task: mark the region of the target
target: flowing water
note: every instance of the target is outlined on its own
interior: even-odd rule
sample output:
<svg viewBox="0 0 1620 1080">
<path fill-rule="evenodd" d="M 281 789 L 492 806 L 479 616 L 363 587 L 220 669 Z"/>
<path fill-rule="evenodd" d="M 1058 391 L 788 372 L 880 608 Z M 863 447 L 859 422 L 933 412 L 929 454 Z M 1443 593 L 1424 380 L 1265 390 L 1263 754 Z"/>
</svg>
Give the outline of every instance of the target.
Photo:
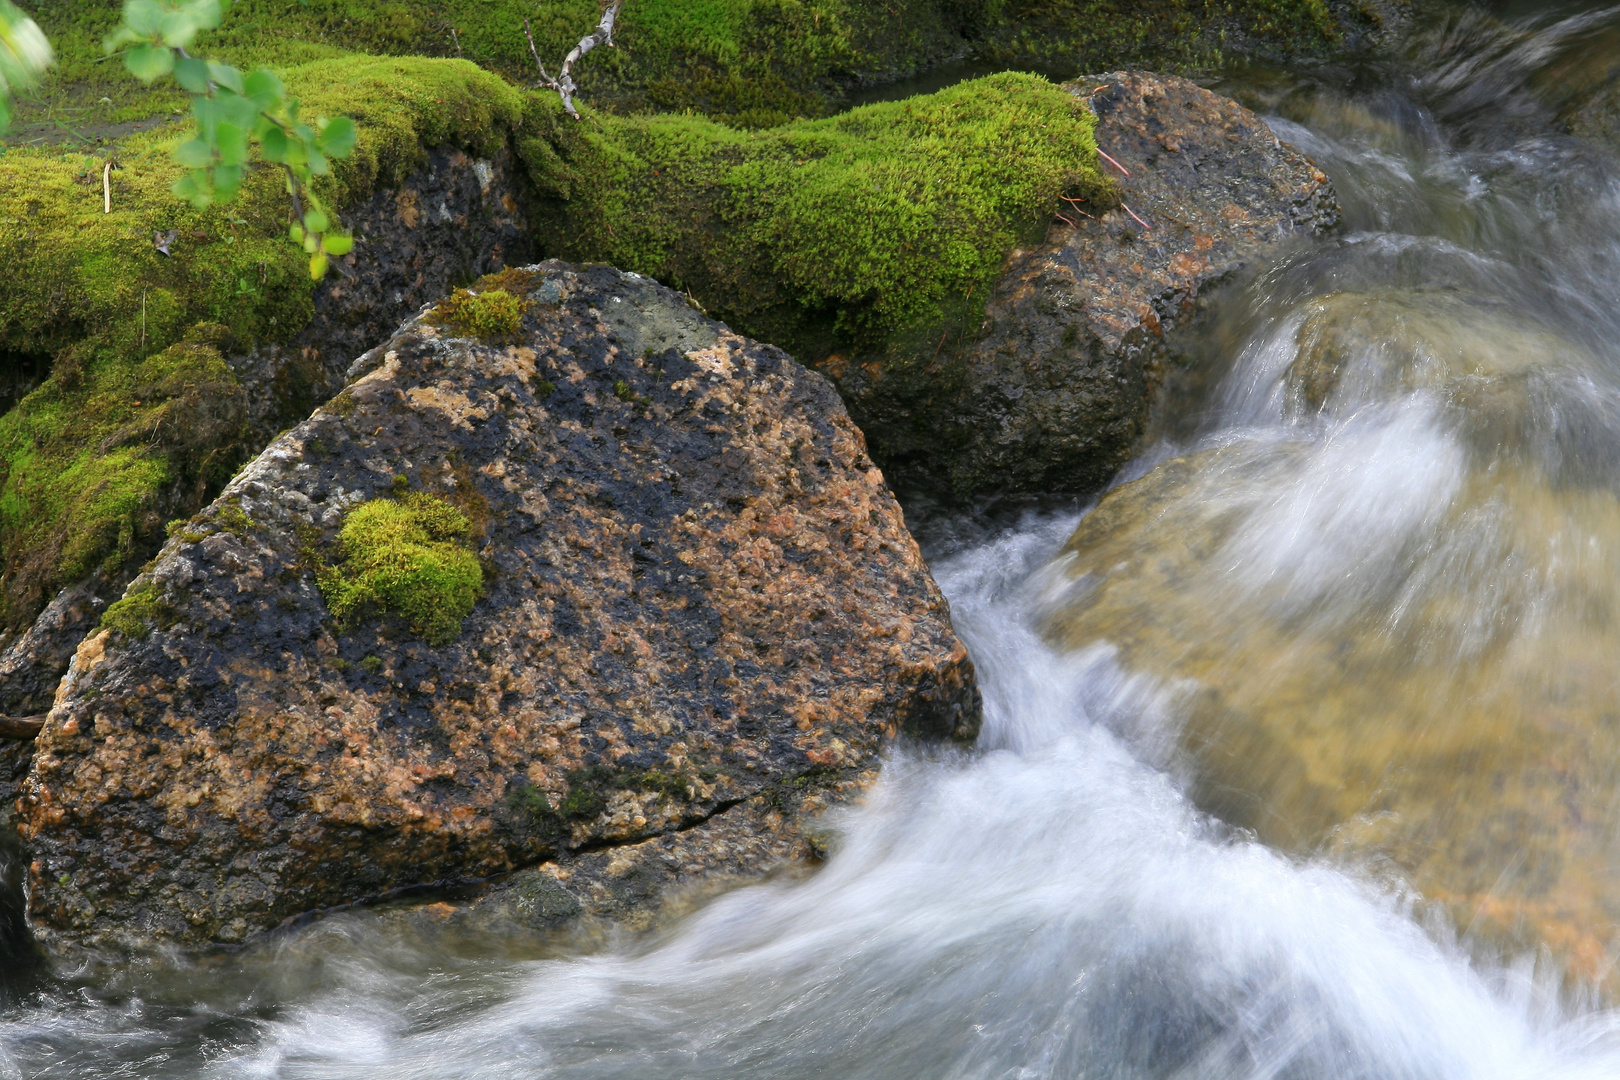
<svg viewBox="0 0 1620 1080">
<path fill-rule="evenodd" d="M 1506 26 L 1479 15 L 1454 18 L 1419 40 L 1409 61 L 1290 74 L 1251 72 L 1230 86 L 1332 174 L 1347 207 L 1345 237 L 1292 255 L 1230 300 L 1163 439 L 1092 513 L 1032 513 L 1014 523 L 936 522 L 931 534 L 978 537 L 940 549 L 934 566 L 986 691 L 986 728 L 975 753 L 897 752 L 868 802 L 837 819 L 842 840 L 821 871 L 730 892 L 650 937 L 600 943 L 429 929 L 378 910 L 332 916 L 224 964 L 153 963 L 122 970 L 0 980 L 0 1077 L 464 1078 L 1417 1078 L 1620 1077 L 1614 926 L 1620 922 L 1620 179 L 1616 159 L 1555 132 L 1620 65 L 1620 14 L 1600 9 Z"/>
</svg>

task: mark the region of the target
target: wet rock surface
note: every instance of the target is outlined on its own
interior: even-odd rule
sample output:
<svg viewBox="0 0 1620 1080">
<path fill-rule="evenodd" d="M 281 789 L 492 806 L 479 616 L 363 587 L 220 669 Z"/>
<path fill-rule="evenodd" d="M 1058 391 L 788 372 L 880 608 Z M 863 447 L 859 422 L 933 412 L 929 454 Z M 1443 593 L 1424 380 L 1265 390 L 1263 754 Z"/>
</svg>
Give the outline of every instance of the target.
<svg viewBox="0 0 1620 1080">
<path fill-rule="evenodd" d="M 530 300 L 520 334 L 484 344 L 418 319 L 355 364 L 353 385 L 262 453 L 132 584 L 145 632 L 99 632 L 82 643 L 49 717 L 19 806 L 30 854 L 30 918 L 51 949 L 237 942 L 301 913 L 433 883 L 473 879 L 547 861 L 580 910 L 622 914 L 662 887 L 718 873 L 756 873 L 803 847 L 803 817 L 861 788 L 890 738 L 971 739 L 979 714 L 970 665 L 897 506 L 831 386 L 777 349 L 737 338 L 670 291 L 629 274 L 550 263 L 493 282 Z M 427 491 L 459 507 L 474 524 L 486 588 L 454 643 L 431 647 L 388 616 L 336 627 L 316 581 L 346 514 L 364 499 Z"/>
<path fill-rule="evenodd" d="M 297 421 L 343 387 L 349 364 L 426 305 L 484 274 L 530 261 L 531 247 L 526 236 L 525 189 L 508 151 L 483 160 L 451 146 L 428 150 L 427 164 L 396 187 L 382 189 L 342 218 L 357 238 L 356 249 L 316 288 L 314 318 L 292 341 L 228 359 L 254 403 L 250 419 L 261 429 L 262 445 L 288 423 Z"/>
<path fill-rule="evenodd" d="M 396 187 L 380 191 L 343 219 L 359 239 L 355 252 L 315 290 L 315 317 L 289 344 L 264 346 L 246 355 L 221 351 L 242 385 L 228 396 L 240 407 L 218 434 L 190 425 L 204 452 L 240 439 L 258 448 L 341 388 L 351 362 L 431 301 L 483 274 L 529 258 L 521 185 L 508 153 L 481 160 L 449 146 L 430 150 L 427 165 Z M 75 649 L 134 574 L 134 564 L 109 573 L 98 572 L 60 592 L 25 633 L 0 651 L 0 714 L 30 714 L 47 710 Z M 163 508 L 170 514 L 190 514 L 200 504 L 193 498 L 189 504 Z"/>
<path fill-rule="evenodd" d="M 1173 332 L 1190 324 L 1206 292 L 1277 255 L 1286 245 L 1329 234 L 1340 224 L 1336 196 L 1326 176 L 1246 109 L 1183 78 L 1139 72 L 1113 72 L 1067 84 L 1097 113 L 1096 143 L 1131 175 L 1119 175 L 1121 206 L 1081 206 L 1064 211 L 1076 225 L 1055 224 L 1042 245 L 1015 251 L 989 300 L 982 326 L 964 348 L 916 367 L 834 359 L 825 365 L 898 484 L 958 492 L 1084 492 L 1103 486 L 1137 446 L 1165 363 L 1175 355 Z"/>
</svg>

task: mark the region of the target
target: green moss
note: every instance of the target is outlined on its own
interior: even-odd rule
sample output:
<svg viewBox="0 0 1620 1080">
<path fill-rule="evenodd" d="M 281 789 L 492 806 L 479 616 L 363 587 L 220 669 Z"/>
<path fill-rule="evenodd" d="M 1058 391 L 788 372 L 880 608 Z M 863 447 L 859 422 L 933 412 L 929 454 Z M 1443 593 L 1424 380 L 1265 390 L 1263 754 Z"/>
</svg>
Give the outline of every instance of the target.
<svg viewBox="0 0 1620 1080">
<path fill-rule="evenodd" d="M 496 341 L 512 337 L 520 331 L 524 312 L 529 306 L 528 302 L 503 289 L 489 288 L 478 291 L 458 288 L 432 312 L 431 321 L 449 326 L 464 336 L 476 337 L 488 341 Z"/>
<path fill-rule="evenodd" d="M 127 640 L 143 639 L 153 628 L 165 628 L 173 623 L 176 611 L 163 598 L 161 589 L 154 583 L 146 582 L 135 586 L 121 599 L 111 604 L 103 614 L 99 626 Z"/>
<path fill-rule="evenodd" d="M 1056 65 L 1068 72 L 1127 64 L 1206 66 L 1234 47 L 1317 51 L 1332 40 L 1336 29 L 1323 0 L 639 0 L 625 5 L 617 22 L 615 49 L 596 50 L 576 71 L 585 101 L 619 111 L 691 109 L 742 127 L 770 126 L 835 110 L 841 85 L 892 79 L 964 52 L 1014 65 Z M 511 79 L 532 80 L 536 75 L 522 25 L 529 18 L 543 59 L 552 67 L 599 17 L 597 0 L 290 0 L 237 0 L 221 28 L 199 39 L 199 51 L 238 64 L 286 68 L 350 54 L 460 56 Z M 165 113 L 184 104 L 178 95 L 144 96 L 116 63 L 105 61 L 99 42 L 116 21 L 120 0 L 24 0 L 55 42 L 61 60 L 54 85 L 80 88 L 78 108 L 104 121 Z"/>
<path fill-rule="evenodd" d="M 935 94 L 856 109 L 834 118 L 746 134 L 693 116 L 603 117 L 584 125 L 565 119 L 545 95 L 531 100 L 531 136 L 520 148 L 538 184 L 555 198 L 556 216 L 540 225 L 551 249 L 577 259 L 606 261 L 691 290 L 704 305 L 744 331 L 795 349 L 820 327 L 840 340 L 873 342 L 936 322 L 976 295 L 980 304 L 1011 247 L 1048 222 L 1060 195 L 1106 200 L 1112 188 L 1097 169 L 1092 116 L 1072 95 L 1036 76 L 1004 72 Z"/>
<path fill-rule="evenodd" d="M 366 502 L 349 513 L 338 537 L 339 560 L 317 577 L 330 610 L 341 624 L 350 625 L 366 614 L 395 614 L 407 622 L 413 631 L 432 644 L 446 644 L 460 634 L 461 620 L 471 611 L 483 588 L 482 568 L 466 543 L 473 528 L 465 515 L 440 499 L 419 492 L 398 499 L 382 498 Z"/>
<path fill-rule="evenodd" d="M 104 355 L 80 366 L 59 366 L 53 377 L 0 420 L 0 551 L 4 560 L 4 586 L 0 593 L 0 618 L 8 627 L 26 624 L 53 592 L 100 567 L 110 572 L 139 559 L 161 543 L 169 517 L 202 506 L 249 450 L 242 444 L 245 400 L 241 386 L 214 346 L 187 339 L 140 361 Z"/>
<path fill-rule="evenodd" d="M 312 289 L 300 249 L 286 240 L 287 198 L 282 182 L 270 169 L 255 170 L 234 203 L 198 213 L 168 191 L 179 172 L 169 156 L 179 130 L 168 128 L 127 138 L 112 176 L 112 213 L 104 213 L 100 158 L 13 146 L 0 155 L 0 265 L 7 266 L 6 288 L 0 291 L 0 355 L 55 356 L 51 378 L 0 422 L 0 624 L 27 623 L 54 591 L 97 566 L 114 567 L 144 557 L 163 539 L 162 520 L 205 504 L 251 451 L 241 444 L 242 390 L 219 354 L 294 336 L 313 316 Z M 313 63 L 284 73 L 309 113 L 349 114 L 361 122 L 360 146 L 321 183 L 332 206 L 354 206 L 381 184 L 393 184 L 422 163 L 425 147 L 446 142 L 489 153 L 521 115 L 522 97 L 500 78 L 461 61 L 358 57 Z M 167 256 L 154 245 L 154 233 L 176 233 Z"/>
</svg>

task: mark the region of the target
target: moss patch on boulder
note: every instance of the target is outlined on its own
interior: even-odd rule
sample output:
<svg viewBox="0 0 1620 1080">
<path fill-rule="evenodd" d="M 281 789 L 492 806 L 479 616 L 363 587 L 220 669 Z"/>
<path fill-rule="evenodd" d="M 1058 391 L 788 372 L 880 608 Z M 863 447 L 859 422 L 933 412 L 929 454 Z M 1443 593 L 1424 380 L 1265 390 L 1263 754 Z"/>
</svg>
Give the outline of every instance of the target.
<svg viewBox="0 0 1620 1080">
<path fill-rule="evenodd" d="M 521 330 L 523 314 L 529 302 L 501 288 L 489 288 L 479 291 L 458 288 L 433 311 L 431 321 L 450 327 L 463 335 L 493 341 L 511 337 Z"/>
<path fill-rule="evenodd" d="M 320 573 L 318 583 L 333 615 L 343 624 L 351 624 L 368 614 L 393 614 L 404 620 L 413 631 L 431 644 L 446 644 L 459 636 L 462 620 L 470 613 L 483 589 L 483 571 L 467 542 L 474 528 L 465 514 L 435 496 L 417 492 L 394 498 L 379 498 L 364 503 L 348 514 L 337 539 L 341 561 Z"/>
<path fill-rule="evenodd" d="M 565 117 L 548 96 L 531 98 L 529 133 L 518 147 L 538 187 L 552 197 L 553 216 L 541 224 L 547 248 L 580 260 L 612 262 L 684 288 L 735 326 L 794 351 L 814 339 L 876 341 L 937 324 L 960 305 L 981 305 L 1009 250 L 1043 228 L 1062 197 L 1107 201 L 1113 188 L 1097 169 L 1092 116 L 1073 95 L 1037 76 L 1005 72 L 923 97 L 859 108 L 828 120 L 801 122 L 762 132 L 742 132 L 693 116 L 611 117 L 581 124 Z"/>
</svg>

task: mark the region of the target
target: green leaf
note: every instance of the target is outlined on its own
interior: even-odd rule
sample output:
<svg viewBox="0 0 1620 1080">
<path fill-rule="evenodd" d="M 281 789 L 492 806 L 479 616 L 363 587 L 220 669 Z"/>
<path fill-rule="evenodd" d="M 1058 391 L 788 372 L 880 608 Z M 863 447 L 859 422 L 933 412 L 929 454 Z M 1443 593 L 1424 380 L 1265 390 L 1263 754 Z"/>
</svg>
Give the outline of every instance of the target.
<svg viewBox="0 0 1620 1080">
<path fill-rule="evenodd" d="M 175 49 L 183 49 L 189 46 L 200 28 L 195 13 L 189 9 L 182 9 L 165 11 L 159 23 L 159 31 L 166 46 Z"/>
<path fill-rule="evenodd" d="M 267 111 L 274 111 L 281 105 L 285 98 L 286 93 L 284 85 L 276 75 L 269 71 L 260 69 L 252 72 L 243 79 L 243 94 L 261 109 Z"/>
<path fill-rule="evenodd" d="M 330 227 L 330 221 L 326 214 L 318 209 L 309 209 L 304 216 L 304 227 L 310 232 L 319 234 L 327 232 Z"/>
<path fill-rule="evenodd" d="M 191 168 L 201 168 L 213 163 L 213 151 L 205 141 L 199 138 L 194 138 L 178 145 L 174 152 L 175 159 L 182 165 Z"/>
<path fill-rule="evenodd" d="M 292 223 L 289 228 L 289 237 L 295 243 L 302 244 L 307 236 L 304 229 L 299 223 Z"/>
<path fill-rule="evenodd" d="M 171 187 L 171 192 L 200 210 L 208 207 L 213 201 L 213 193 L 206 174 L 203 170 L 193 170 L 175 182 Z"/>
<path fill-rule="evenodd" d="M 312 280 L 319 281 L 324 277 L 328 267 L 328 258 L 324 253 L 318 252 L 311 256 L 309 267 Z"/>
<path fill-rule="evenodd" d="M 152 39 L 158 35 L 166 12 L 162 4 L 155 0 L 128 0 L 124 7 L 124 24 L 138 38 Z"/>
<path fill-rule="evenodd" d="M 227 201 L 235 197 L 241 186 L 244 171 L 239 165 L 221 165 L 213 170 L 213 177 L 216 201 Z"/>
<path fill-rule="evenodd" d="M 323 238 L 321 247 L 329 256 L 338 257 L 348 254 L 354 248 L 354 241 L 352 235 L 345 233 L 332 233 Z"/>
<path fill-rule="evenodd" d="M 288 141 L 285 134 L 280 128 L 273 125 L 266 125 L 259 135 L 261 153 L 265 160 L 274 163 L 280 163 L 286 160 Z"/>
<path fill-rule="evenodd" d="M 326 158 L 317 151 L 308 153 L 308 168 L 311 174 L 318 176 L 329 172 L 329 166 Z"/>
<path fill-rule="evenodd" d="M 195 94 L 207 94 L 209 87 L 209 65 L 204 61 L 189 57 L 180 57 L 174 60 L 174 73 L 177 81 L 182 88 Z"/>
<path fill-rule="evenodd" d="M 207 65 L 210 78 L 217 84 L 238 94 L 245 94 L 243 75 L 237 69 L 229 65 L 212 62 Z"/>
<path fill-rule="evenodd" d="M 303 246 L 306 252 L 313 254 L 318 251 L 320 245 L 318 236 L 311 233 L 306 233 L 303 243 Z"/>
<path fill-rule="evenodd" d="M 194 17 L 199 29 L 215 29 L 220 25 L 229 6 L 231 0 L 196 0 L 190 5 L 194 10 Z"/>
<path fill-rule="evenodd" d="M 246 132 L 233 124 L 221 122 L 216 129 L 216 141 L 221 164 L 225 166 L 239 166 L 245 164 L 248 159 L 249 146 Z"/>
<path fill-rule="evenodd" d="M 150 83 L 159 78 L 170 73 L 173 67 L 174 55 L 168 48 L 152 45 L 145 45 L 129 50 L 125 55 L 125 66 L 135 77 L 146 83 Z"/>
<path fill-rule="evenodd" d="M 356 144 L 357 132 L 353 121 L 346 117 L 338 117 L 328 122 L 321 134 L 319 142 L 320 149 L 329 157 L 339 159 L 349 156 Z"/>
</svg>

